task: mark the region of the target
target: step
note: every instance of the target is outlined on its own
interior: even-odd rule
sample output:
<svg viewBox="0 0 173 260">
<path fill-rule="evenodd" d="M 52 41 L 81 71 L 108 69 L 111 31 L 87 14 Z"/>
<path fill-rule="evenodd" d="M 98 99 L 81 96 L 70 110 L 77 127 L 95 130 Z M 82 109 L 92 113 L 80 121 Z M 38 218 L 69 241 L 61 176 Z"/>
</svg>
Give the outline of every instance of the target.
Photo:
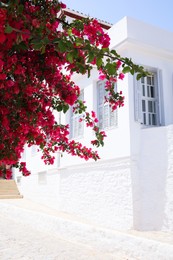
<svg viewBox="0 0 173 260">
<path fill-rule="evenodd" d="M 8 194 L 20 194 L 18 190 L 3 190 L 5 191 L 0 190 L 0 195 L 1 195 L 5 194 L 3 195 Z"/>
<path fill-rule="evenodd" d="M 13 195 L 17 195 L 21 194 L 17 191 L 11 191 L 8 190 L 4 191 L 0 191 L 0 195 L 9 195 L 7 194 Z"/>
<path fill-rule="evenodd" d="M 10 185 L 14 185 L 15 181 L 16 180 L 13 180 L 9 179 L 11 180 L 4 179 L 0 179 L 0 187 L 2 184 L 3 186 L 5 182 L 6 184 Z"/>
<path fill-rule="evenodd" d="M 0 193 L 0 199 L 19 199 L 23 198 L 23 196 L 19 194 L 15 194 L 9 195 L 11 194 L 4 195 L 6 194 L 1 195 Z"/>
<path fill-rule="evenodd" d="M 15 180 L 12 180 L 0 179 L 0 199 L 8 199 L 23 198 L 23 196 L 21 196 L 16 183 Z"/>
</svg>

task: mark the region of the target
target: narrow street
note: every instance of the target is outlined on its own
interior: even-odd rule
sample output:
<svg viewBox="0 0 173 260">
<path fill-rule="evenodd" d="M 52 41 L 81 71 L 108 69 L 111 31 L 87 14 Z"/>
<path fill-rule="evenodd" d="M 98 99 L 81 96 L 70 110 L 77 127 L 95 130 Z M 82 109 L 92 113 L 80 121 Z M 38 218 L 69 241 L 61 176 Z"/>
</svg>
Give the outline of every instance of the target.
<svg viewBox="0 0 173 260">
<path fill-rule="evenodd" d="M 17 220 L 11 218 L 12 217 L 1 214 L 0 217 L 0 260 L 125 260 L 130 259 L 122 255 L 114 255 L 107 254 L 103 252 L 99 252 L 91 247 L 69 241 L 64 240 L 54 234 L 38 231 L 26 225 L 20 223 L 20 214 Z"/>
</svg>

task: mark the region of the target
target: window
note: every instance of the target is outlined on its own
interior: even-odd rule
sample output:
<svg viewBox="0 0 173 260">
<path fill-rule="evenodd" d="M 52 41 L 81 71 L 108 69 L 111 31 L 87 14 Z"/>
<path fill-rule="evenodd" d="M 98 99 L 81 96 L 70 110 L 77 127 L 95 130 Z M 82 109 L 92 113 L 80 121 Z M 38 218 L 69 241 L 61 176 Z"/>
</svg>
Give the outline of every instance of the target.
<svg viewBox="0 0 173 260">
<path fill-rule="evenodd" d="M 24 161 L 26 160 L 26 147 L 25 147 L 23 152 L 21 156 L 21 160 Z"/>
<path fill-rule="evenodd" d="M 158 82 L 157 73 L 155 72 L 149 72 L 152 74 L 146 77 L 142 77 L 136 84 L 137 87 L 135 92 L 136 96 L 135 104 L 136 106 L 136 110 L 135 108 L 136 114 L 136 119 L 142 124 L 148 126 L 155 126 L 160 125 L 159 114 L 159 107 L 158 86 Z"/>
<path fill-rule="evenodd" d="M 21 176 L 17 176 L 16 179 L 17 185 L 21 185 L 22 176 L 21 178 Z"/>
<path fill-rule="evenodd" d="M 84 121 L 80 122 L 80 118 L 82 118 L 82 114 L 76 114 L 73 112 L 73 108 L 71 108 L 70 113 L 70 138 L 79 138 L 83 137 L 84 127 L 84 123 L 82 122 Z M 80 100 L 84 100 L 84 92 L 85 91 L 81 90 L 81 93 L 79 98 Z"/>
<path fill-rule="evenodd" d="M 45 171 L 41 172 L 38 172 L 38 184 L 43 185 L 47 184 L 47 172 Z"/>
<path fill-rule="evenodd" d="M 98 114 L 99 126 L 101 129 L 110 128 L 116 126 L 117 126 L 117 110 L 113 111 L 112 110 L 110 106 L 109 107 L 109 102 L 105 102 L 105 96 L 109 95 L 108 94 L 105 89 L 105 82 L 103 81 L 99 81 L 97 84 L 97 90 L 98 108 Z M 116 89 L 116 83 L 115 85 L 115 91 Z"/>
<path fill-rule="evenodd" d="M 32 145 L 31 148 L 31 156 L 35 156 L 37 153 L 38 147 L 36 145 Z"/>
</svg>

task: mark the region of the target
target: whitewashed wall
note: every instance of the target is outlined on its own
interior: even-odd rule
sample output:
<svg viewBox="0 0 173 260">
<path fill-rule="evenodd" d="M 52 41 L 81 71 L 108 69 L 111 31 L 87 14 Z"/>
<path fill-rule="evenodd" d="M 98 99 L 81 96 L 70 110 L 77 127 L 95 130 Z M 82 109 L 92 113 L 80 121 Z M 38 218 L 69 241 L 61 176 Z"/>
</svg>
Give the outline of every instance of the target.
<svg viewBox="0 0 173 260">
<path fill-rule="evenodd" d="M 97 225 L 103 225 L 110 228 L 125 230 L 133 227 L 132 189 L 130 169 L 130 161 L 128 157 L 117 160 L 108 160 L 100 162 L 59 169 L 57 172 L 49 172 L 47 175 L 45 180 L 39 183 L 39 177 L 36 173 L 27 178 L 23 178 L 19 189 L 25 196 L 40 203 L 57 209 L 60 211 L 75 215 Z"/>
<path fill-rule="evenodd" d="M 67 212 L 74 213 L 96 224 L 101 224 L 109 228 L 122 229 L 127 229 L 132 228 L 133 224 L 132 207 L 132 189 L 130 171 L 130 163 L 129 158 L 123 158 L 119 160 L 112 160 L 99 162 L 95 164 L 91 164 L 83 166 L 73 167 L 66 169 L 60 169 L 60 196 L 61 200 L 60 205 L 60 209 Z"/>
<path fill-rule="evenodd" d="M 98 162 L 84 162 L 80 159 L 65 155 L 59 160 L 57 155 L 56 164 L 52 167 L 45 168 L 39 160 L 39 156 L 31 157 L 28 150 L 27 160 L 33 172 L 32 176 L 27 178 L 23 178 L 19 187 L 24 196 L 60 210 L 83 218 L 89 221 L 109 227 L 122 230 L 134 228 L 140 230 L 173 230 L 173 117 L 173 82 L 172 78 L 173 72 L 172 66 L 173 62 L 173 33 L 167 32 L 135 20 L 130 18 L 125 18 L 110 29 L 111 42 L 111 46 L 124 56 L 130 57 L 137 63 L 146 66 L 158 69 L 160 73 L 160 102 L 161 108 L 162 126 L 149 128 L 145 128 L 135 121 L 134 100 L 134 78 L 130 75 L 126 75 L 125 80 L 118 84 L 118 88 L 122 90 L 125 96 L 125 106 L 118 111 L 118 127 L 112 129 L 107 132 L 108 137 L 103 148 L 98 150 L 102 160 Z M 84 90 L 85 99 L 89 102 L 88 111 L 95 109 L 96 82 L 98 78 L 98 73 L 94 70 L 90 79 L 77 76 L 75 79 Z M 78 140 L 88 145 L 93 136 L 89 130 L 85 128 L 84 139 Z M 46 171 L 45 177 L 39 175 Z M 62 117 L 62 122 L 66 119 Z"/>
</svg>

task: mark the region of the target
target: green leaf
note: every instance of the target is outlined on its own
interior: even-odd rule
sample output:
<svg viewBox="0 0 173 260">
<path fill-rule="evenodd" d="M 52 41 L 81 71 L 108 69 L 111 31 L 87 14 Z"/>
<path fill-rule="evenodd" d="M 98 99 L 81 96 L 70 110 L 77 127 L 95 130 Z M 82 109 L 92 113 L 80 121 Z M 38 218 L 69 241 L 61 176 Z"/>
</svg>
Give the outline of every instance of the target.
<svg viewBox="0 0 173 260">
<path fill-rule="evenodd" d="M 70 41 L 66 41 L 65 43 L 66 49 L 71 50 L 72 49 L 73 51 L 74 48 L 73 43 Z"/>
<path fill-rule="evenodd" d="M 59 105 L 54 108 L 59 112 L 62 111 L 62 105 L 59 104 Z"/>
<path fill-rule="evenodd" d="M 35 50 L 41 50 L 43 46 L 43 43 L 39 42 L 41 43 L 34 44 L 33 47 Z"/>
<path fill-rule="evenodd" d="M 28 50 L 28 48 L 26 44 L 22 41 L 20 44 L 16 45 L 16 49 L 21 50 Z"/>
<path fill-rule="evenodd" d="M 32 39 L 31 44 L 35 45 L 36 44 L 40 43 L 41 41 L 42 40 L 38 38 L 36 39 Z"/>
<path fill-rule="evenodd" d="M 63 105 L 63 112 L 66 113 L 68 111 L 69 107 L 69 105 Z"/>
<path fill-rule="evenodd" d="M 23 13 L 24 7 L 21 3 L 18 7 L 18 11 L 21 15 L 22 11 Z"/>
<path fill-rule="evenodd" d="M 41 151 L 42 149 L 43 151 L 44 145 L 42 142 L 39 147 L 40 147 Z"/>
<path fill-rule="evenodd" d="M 52 43 L 59 43 L 60 39 L 61 38 L 56 38 L 52 40 Z"/>
<path fill-rule="evenodd" d="M 13 29 L 8 23 L 5 29 L 5 33 L 11 34 L 10 33 L 14 30 Z"/>
<path fill-rule="evenodd" d="M 79 53 L 78 54 L 78 49 L 74 49 L 73 52 L 73 58 L 74 58 L 78 59 Z"/>
<path fill-rule="evenodd" d="M 42 43 L 46 44 L 45 45 L 49 44 L 50 41 L 49 41 L 48 37 L 44 37 L 46 38 L 42 39 Z"/>
<path fill-rule="evenodd" d="M 127 67 L 124 67 L 122 71 L 123 73 L 127 73 L 131 72 L 131 68 L 129 66 L 125 66 Z"/>
<path fill-rule="evenodd" d="M 65 52 L 66 50 L 66 45 L 64 41 L 62 40 L 60 40 L 58 44 L 59 51 L 61 52 Z"/>
<path fill-rule="evenodd" d="M 108 63 L 105 67 L 107 70 L 110 76 L 111 75 L 115 75 L 117 70 L 116 67 L 115 63 Z"/>
<path fill-rule="evenodd" d="M 87 72 L 88 72 L 88 79 L 91 75 L 91 72 L 89 68 Z"/>
<path fill-rule="evenodd" d="M 102 58 L 98 57 L 96 61 L 96 64 L 99 69 L 101 67 L 103 63 Z"/>
<path fill-rule="evenodd" d="M 136 78 L 137 80 L 141 79 L 142 75 L 143 74 L 138 73 L 140 74 L 137 74 Z"/>
<path fill-rule="evenodd" d="M 42 45 L 41 50 L 41 54 L 44 54 L 46 49 L 46 46 L 44 45 Z"/>
<path fill-rule="evenodd" d="M 73 53 L 69 53 L 66 55 L 67 61 L 70 61 L 68 62 L 73 63 L 74 59 L 73 61 Z"/>
<path fill-rule="evenodd" d="M 94 60 L 95 56 L 96 55 L 92 52 L 89 52 L 88 59 L 88 63 L 90 63 Z"/>
<path fill-rule="evenodd" d="M 72 29 L 70 27 L 67 31 L 69 36 L 70 35 L 72 34 Z"/>
<path fill-rule="evenodd" d="M 83 66 L 80 62 L 76 62 L 76 65 L 79 71 L 79 73 L 84 74 L 86 73 L 86 69 L 84 64 Z"/>
<path fill-rule="evenodd" d="M 120 58 L 121 56 L 115 51 L 117 50 L 111 50 L 111 52 L 110 53 L 114 55 L 116 58 Z"/>
</svg>

